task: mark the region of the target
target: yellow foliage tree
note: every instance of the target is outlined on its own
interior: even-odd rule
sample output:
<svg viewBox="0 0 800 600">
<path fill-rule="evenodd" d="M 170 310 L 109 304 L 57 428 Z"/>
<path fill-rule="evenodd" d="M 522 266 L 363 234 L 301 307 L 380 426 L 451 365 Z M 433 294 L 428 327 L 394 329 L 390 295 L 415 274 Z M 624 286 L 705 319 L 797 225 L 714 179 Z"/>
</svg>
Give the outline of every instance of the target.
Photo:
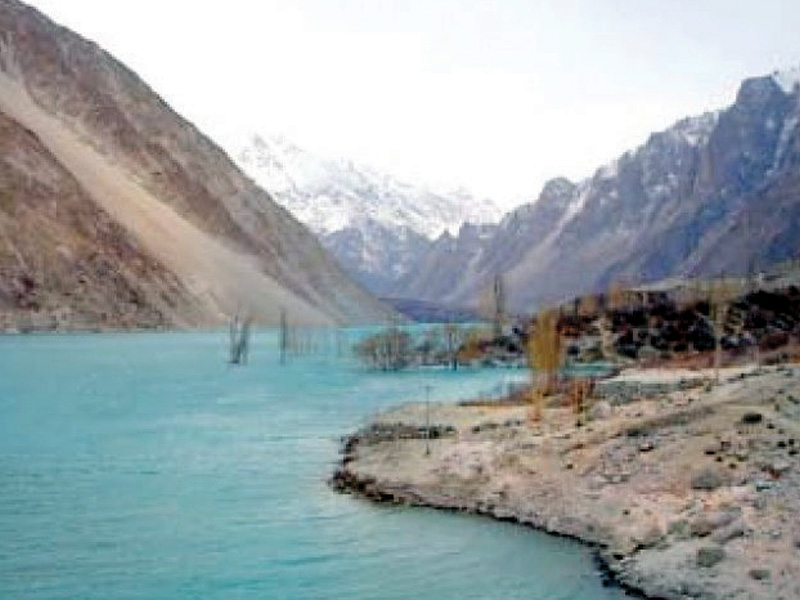
<svg viewBox="0 0 800 600">
<path fill-rule="evenodd" d="M 624 286 L 619 282 L 612 282 L 609 288 L 607 296 L 607 309 L 611 311 L 620 310 L 628 307 L 629 303 L 628 293 Z"/>
<path fill-rule="evenodd" d="M 558 326 L 558 314 L 553 308 L 541 311 L 530 331 L 527 353 L 528 362 L 534 381 L 531 400 L 534 404 L 533 418 L 537 420 L 541 419 L 544 397 L 551 394 L 555 391 L 556 377 L 562 361 L 562 341 Z"/>
<path fill-rule="evenodd" d="M 592 294 L 588 294 L 581 297 L 578 304 L 578 314 L 585 317 L 594 317 L 600 312 L 600 304 L 596 295 Z"/>
</svg>

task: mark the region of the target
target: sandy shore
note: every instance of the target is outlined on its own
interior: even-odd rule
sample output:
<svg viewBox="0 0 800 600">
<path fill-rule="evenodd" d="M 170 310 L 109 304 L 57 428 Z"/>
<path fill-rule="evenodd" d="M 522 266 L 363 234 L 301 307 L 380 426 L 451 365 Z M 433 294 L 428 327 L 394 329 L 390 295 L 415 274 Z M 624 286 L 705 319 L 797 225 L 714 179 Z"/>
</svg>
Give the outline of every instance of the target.
<svg viewBox="0 0 800 600">
<path fill-rule="evenodd" d="M 578 427 L 575 415 L 565 408 L 548 409 L 541 424 L 527 421 L 527 406 L 431 406 L 432 439 L 425 441 L 425 405 L 407 405 L 378 416 L 372 425 L 345 441 L 342 463 L 332 482 L 335 488 L 379 500 L 470 511 L 518 522 L 594 544 L 613 577 L 621 584 L 653 598 L 800 599 L 800 367 L 773 367 L 758 371 L 726 370 L 717 386 L 706 382 L 710 374 L 699 372 L 696 383 L 671 392 L 647 393 L 634 399 L 626 392 L 619 403 L 609 393 L 590 410 L 592 419 Z M 623 373 L 641 391 L 647 372 Z M 653 373 L 654 381 L 663 385 L 667 373 Z"/>
</svg>

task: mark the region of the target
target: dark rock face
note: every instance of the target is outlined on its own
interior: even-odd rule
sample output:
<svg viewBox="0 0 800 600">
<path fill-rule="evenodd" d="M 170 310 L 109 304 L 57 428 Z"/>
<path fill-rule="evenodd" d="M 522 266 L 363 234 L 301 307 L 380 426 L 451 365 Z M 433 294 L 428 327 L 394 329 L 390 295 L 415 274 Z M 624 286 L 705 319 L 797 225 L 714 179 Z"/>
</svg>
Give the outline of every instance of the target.
<svg viewBox="0 0 800 600">
<path fill-rule="evenodd" d="M 618 354 L 631 358 L 645 358 L 646 353 L 654 351 L 668 355 L 694 351 L 701 352 L 713 350 L 715 346 L 714 332 L 708 318 L 710 306 L 704 301 L 683 304 L 680 308 L 672 299 L 657 299 L 636 307 L 624 307 L 611 311 L 611 332 L 616 336 L 613 345 Z M 764 351 L 775 350 L 800 335 L 800 291 L 796 286 L 768 291 L 762 290 L 745 294 L 733 300 L 722 324 L 721 346 L 724 351 L 735 356 L 757 347 Z M 560 318 L 560 324 L 568 337 L 576 338 L 588 331 L 591 321 L 600 315 L 596 313 L 590 316 L 565 315 Z"/>
<path fill-rule="evenodd" d="M 489 241 L 471 250 L 471 260 L 460 269 L 439 269 L 439 286 L 431 287 L 411 278 L 403 283 L 422 298 L 466 304 L 499 273 L 506 273 L 510 298 L 515 309 L 527 310 L 582 293 L 603 291 L 612 281 L 647 282 L 674 276 L 737 274 L 797 256 L 800 245 L 800 114 L 798 88 L 784 89 L 773 76 L 750 79 L 743 83 L 734 104 L 726 110 L 680 121 L 667 130 L 652 135 L 643 146 L 625 154 L 576 186 L 562 179 L 549 182 L 536 203 L 520 207 L 505 218 Z M 447 262 L 435 246 L 422 261 L 428 272 Z M 461 240 L 450 241 L 456 247 Z"/>
</svg>

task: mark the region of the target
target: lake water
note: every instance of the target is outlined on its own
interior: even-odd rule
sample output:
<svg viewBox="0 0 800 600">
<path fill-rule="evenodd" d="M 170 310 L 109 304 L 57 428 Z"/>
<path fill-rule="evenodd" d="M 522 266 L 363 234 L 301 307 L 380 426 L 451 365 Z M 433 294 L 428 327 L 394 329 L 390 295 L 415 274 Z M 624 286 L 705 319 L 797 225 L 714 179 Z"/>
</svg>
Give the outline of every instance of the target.
<svg viewBox="0 0 800 600">
<path fill-rule="evenodd" d="M 602 588 L 589 551 L 576 543 L 483 518 L 421 509 L 379 506 L 330 491 L 325 482 L 335 465 L 340 436 L 363 424 L 372 412 L 400 402 L 421 399 L 425 384 L 433 385 L 432 400 L 467 398 L 519 374 L 503 371 L 370 373 L 336 350 L 292 358 L 280 367 L 273 333 L 256 333 L 248 367 L 226 365 L 226 339 L 223 333 L 78 335 L 0 337 L 0 598 L 304 598 L 391 599 L 508 598 L 598 600 L 623 597 L 619 590 Z"/>
</svg>

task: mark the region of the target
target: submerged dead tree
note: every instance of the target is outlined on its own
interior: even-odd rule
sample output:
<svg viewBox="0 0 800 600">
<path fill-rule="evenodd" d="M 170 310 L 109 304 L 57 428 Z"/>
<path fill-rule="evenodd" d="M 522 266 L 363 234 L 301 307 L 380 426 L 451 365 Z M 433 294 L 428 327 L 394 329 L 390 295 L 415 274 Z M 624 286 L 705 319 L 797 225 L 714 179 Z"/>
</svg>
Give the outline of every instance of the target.
<svg viewBox="0 0 800 600">
<path fill-rule="evenodd" d="M 289 335 L 287 315 L 285 308 L 281 308 L 280 317 L 279 347 L 280 357 L 280 363 L 285 365 L 289 339 Z"/>
<path fill-rule="evenodd" d="M 364 362 L 371 367 L 386 371 L 403 369 L 411 363 L 413 353 L 410 334 L 400 329 L 397 323 L 380 332 L 363 339 L 354 348 L 356 355 Z"/>
<path fill-rule="evenodd" d="M 506 320 L 506 293 L 504 280 L 502 275 L 498 274 L 494 277 L 493 288 L 494 311 L 493 320 L 494 335 L 496 339 L 501 337 L 503 333 L 503 326 Z"/>
<path fill-rule="evenodd" d="M 454 372 L 458 367 L 458 356 L 462 345 L 464 332 L 460 326 L 454 323 L 447 323 L 444 327 L 444 335 L 446 346 L 446 351 L 450 367 Z"/>
<path fill-rule="evenodd" d="M 249 345 L 250 330 L 251 320 L 249 316 L 241 317 L 237 312 L 231 320 L 230 325 L 230 364 L 243 365 L 247 364 Z"/>
</svg>

